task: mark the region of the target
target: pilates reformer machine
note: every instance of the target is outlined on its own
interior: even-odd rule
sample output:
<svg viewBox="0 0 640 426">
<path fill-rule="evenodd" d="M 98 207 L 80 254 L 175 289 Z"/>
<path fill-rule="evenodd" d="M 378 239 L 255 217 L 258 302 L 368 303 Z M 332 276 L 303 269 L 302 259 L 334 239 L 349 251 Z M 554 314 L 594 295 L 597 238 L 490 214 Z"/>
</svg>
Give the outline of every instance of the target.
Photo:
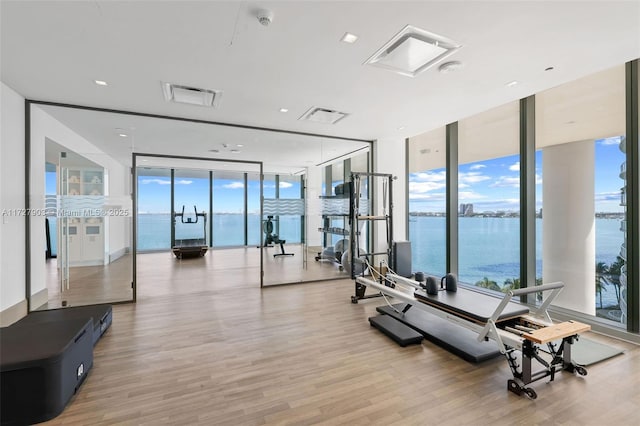
<svg viewBox="0 0 640 426">
<path fill-rule="evenodd" d="M 591 326 L 573 321 L 554 324 L 546 310 L 565 285 L 559 282 L 508 291 L 502 299 L 480 292 L 465 288 L 459 288 L 454 292 L 441 289 L 435 294 L 430 294 L 422 287 L 420 282 L 390 273 L 383 276 L 378 274 L 379 281 L 362 276 L 356 278 L 356 283 L 373 288 L 383 294 L 405 302 L 402 314 L 406 313 L 411 307 L 425 311 L 477 333 L 477 341 L 494 341 L 501 354 L 505 355 L 513 376 L 507 383 L 508 390 L 518 395 L 525 395 L 531 399 L 537 399 L 536 391 L 526 385 L 547 377 L 553 381 L 557 372 L 564 370 L 582 376 L 586 375 L 587 371 L 584 366 L 573 363 L 571 359 L 571 346 L 578 338 L 580 333 L 590 330 Z M 545 291 L 547 295 L 538 307 L 530 311 L 528 307 L 511 301 L 514 296 L 522 296 Z"/>
</svg>

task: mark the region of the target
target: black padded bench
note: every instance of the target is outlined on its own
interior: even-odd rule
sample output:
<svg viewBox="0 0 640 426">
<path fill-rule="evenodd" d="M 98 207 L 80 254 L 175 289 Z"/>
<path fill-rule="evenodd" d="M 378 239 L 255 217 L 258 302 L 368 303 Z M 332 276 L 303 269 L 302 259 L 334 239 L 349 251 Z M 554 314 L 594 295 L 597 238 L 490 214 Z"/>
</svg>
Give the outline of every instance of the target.
<svg viewBox="0 0 640 426">
<path fill-rule="evenodd" d="M 14 324 L 40 324 L 44 322 L 59 321 L 77 318 L 90 318 L 93 320 L 92 329 L 92 341 L 94 346 L 100 338 L 110 326 L 112 322 L 112 305 L 103 304 L 99 305 L 69 307 L 50 310 L 32 312 Z"/>
<path fill-rule="evenodd" d="M 0 329 L 0 379 L 1 385 L 0 418 L 2 425 L 39 423 L 53 418 L 62 412 L 71 398 L 78 390 L 93 364 L 93 347 L 112 323 L 112 305 L 94 305 L 33 312 L 10 326 Z"/>
<path fill-rule="evenodd" d="M 93 320 L 89 318 L 74 318 L 61 321 L 52 321 L 35 324 L 19 323 L 0 329 L 0 376 L 1 406 L 0 417 L 2 425 L 39 423 L 54 418 L 62 412 L 66 405 L 82 384 L 93 364 Z"/>
</svg>

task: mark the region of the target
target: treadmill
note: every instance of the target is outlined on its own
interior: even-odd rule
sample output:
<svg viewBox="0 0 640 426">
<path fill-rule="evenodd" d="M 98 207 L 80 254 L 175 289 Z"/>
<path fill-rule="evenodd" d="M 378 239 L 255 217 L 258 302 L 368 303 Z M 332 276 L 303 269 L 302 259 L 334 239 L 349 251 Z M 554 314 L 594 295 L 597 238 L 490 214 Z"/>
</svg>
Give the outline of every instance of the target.
<svg viewBox="0 0 640 426">
<path fill-rule="evenodd" d="M 183 205 L 181 213 L 173 212 L 173 217 L 172 224 L 173 228 L 172 237 L 172 250 L 177 259 L 201 257 L 205 255 L 208 250 L 208 246 L 206 240 L 206 212 L 198 212 L 194 204 L 194 215 L 189 214 L 185 215 L 185 206 Z M 187 237 L 192 237 L 195 233 L 187 234 L 184 230 L 189 229 L 195 229 L 200 221 L 202 224 L 202 238 L 180 238 L 176 238 L 176 226 L 178 216 L 180 219 L 180 223 L 184 225 L 179 228 L 183 228 L 183 232 Z M 194 228 L 190 227 L 194 224 Z"/>
</svg>

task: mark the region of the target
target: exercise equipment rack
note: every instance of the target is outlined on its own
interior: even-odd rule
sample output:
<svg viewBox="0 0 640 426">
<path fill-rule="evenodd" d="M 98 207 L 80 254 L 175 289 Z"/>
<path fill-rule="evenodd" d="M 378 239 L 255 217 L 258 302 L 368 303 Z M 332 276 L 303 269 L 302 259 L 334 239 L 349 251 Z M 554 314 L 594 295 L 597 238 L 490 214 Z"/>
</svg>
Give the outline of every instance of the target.
<svg viewBox="0 0 640 426">
<path fill-rule="evenodd" d="M 376 256 L 387 256 L 383 261 L 379 262 L 381 273 L 384 265 L 393 265 L 392 253 L 393 241 L 393 197 L 392 186 L 394 178 L 393 174 L 366 172 L 351 172 L 350 209 L 349 215 L 350 229 L 350 265 L 351 279 L 355 280 L 358 275 L 363 276 L 368 270 L 368 265 L 374 265 Z M 385 223 L 386 247 L 383 251 L 365 251 L 360 248 L 361 223 L 365 224 L 376 223 L 381 221 Z M 382 193 L 381 214 L 376 214 L 376 209 L 372 202 L 365 206 L 361 204 L 361 190 L 362 178 L 367 178 L 369 187 L 373 184 L 374 179 L 382 179 Z M 366 286 L 355 281 L 355 293 L 351 298 L 352 303 L 357 304 L 359 300 L 383 296 L 381 292 L 375 294 L 365 295 Z M 361 265 L 361 271 L 356 273 L 357 264 Z M 368 246 L 374 248 L 373 244 L 369 241 Z"/>
</svg>

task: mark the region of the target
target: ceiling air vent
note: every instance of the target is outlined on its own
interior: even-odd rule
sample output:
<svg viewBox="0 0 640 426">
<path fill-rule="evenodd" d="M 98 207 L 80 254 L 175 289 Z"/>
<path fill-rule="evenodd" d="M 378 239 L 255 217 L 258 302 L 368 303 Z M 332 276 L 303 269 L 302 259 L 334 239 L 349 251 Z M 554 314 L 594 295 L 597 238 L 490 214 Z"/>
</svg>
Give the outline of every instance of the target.
<svg viewBox="0 0 640 426">
<path fill-rule="evenodd" d="M 413 77 L 426 70 L 458 50 L 462 46 L 455 41 L 410 25 L 408 25 L 397 34 L 364 63 L 387 69 L 403 75 Z"/>
<path fill-rule="evenodd" d="M 298 120 L 305 120 L 319 123 L 328 124 L 334 124 L 348 115 L 349 114 L 325 108 L 313 107 L 304 114 Z"/>
<path fill-rule="evenodd" d="M 162 86 L 165 99 L 170 102 L 183 103 L 193 105 L 203 106 L 217 108 L 219 104 L 222 95 L 222 91 L 197 88 L 169 83 L 163 83 Z"/>
</svg>

